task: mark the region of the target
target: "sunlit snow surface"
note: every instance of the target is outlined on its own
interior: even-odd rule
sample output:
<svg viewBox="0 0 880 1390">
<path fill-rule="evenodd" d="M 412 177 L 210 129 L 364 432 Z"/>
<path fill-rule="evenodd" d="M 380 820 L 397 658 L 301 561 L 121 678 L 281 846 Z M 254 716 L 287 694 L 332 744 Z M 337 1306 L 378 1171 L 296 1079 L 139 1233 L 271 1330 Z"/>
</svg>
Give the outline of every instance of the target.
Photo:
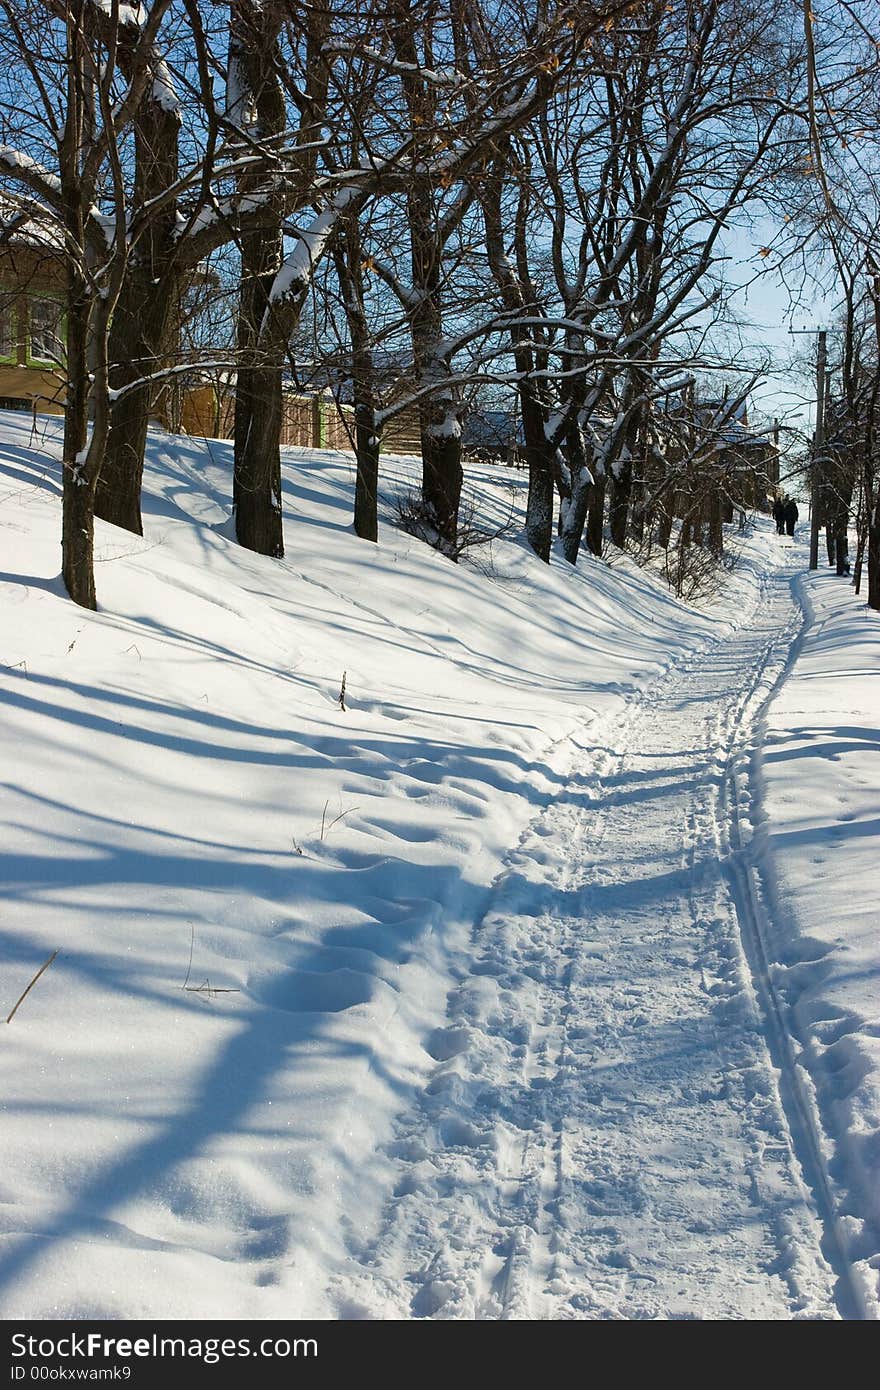
<svg viewBox="0 0 880 1390">
<path fill-rule="evenodd" d="M 745 959 L 737 957 L 737 888 L 722 869 L 733 854 L 715 741 L 743 784 L 742 833 L 780 998 L 811 1049 L 832 1200 L 846 1215 L 841 1243 L 866 1308 L 875 1296 L 877 1137 L 877 936 L 868 859 L 876 860 L 878 627 L 842 582 L 823 575 L 803 587 L 817 614 L 791 666 L 800 617 L 789 579 L 804 563 L 759 525 L 715 610 L 688 610 L 627 561 L 538 564 L 512 533 L 475 565 L 455 565 L 385 524 L 376 548 L 351 534 L 352 458 L 320 451 L 285 454 L 286 560 L 253 557 L 229 539 L 230 445 L 150 436 L 143 539 L 98 524 L 97 615 L 74 608 L 60 588 L 58 426 L 0 415 L 0 628 L 4 849 L 2 1014 L 53 950 L 61 952 L 4 1031 L 0 1276 L 4 1317 L 725 1317 L 850 1316 L 833 1251 L 818 1251 L 823 1218 L 772 1107 L 757 1115 L 754 1097 L 775 1088 Z M 673 1029 L 684 998 L 694 1017 L 680 1066 L 638 1053 L 632 1038 L 654 1019 L 654 970 L 658 1001 Z M 662 1087 L 689 1088 L 702 1036 L 712 1040 L 706 1095 L 689 1094 L 678 1131 L 669 1111 L 662 1164 L 643 1107 L 660 1116 Z M 523 476 L 469 474 L 483 516 L 498 526 L 523 506 Z M 663 1163 L 683 1204 L 697 1213 L 687 1248 L 659 1241 Z M 561 1179 L 579 1194 L 565 1215 L 545 1143 L 557 1107 L 574 1116 L 577 1141 L 560 1147 Z M 634 909 L 639 856 L 675 857 L 677 876 Z M 666 804 L 643 776 L 654 736 L 678 779 Z M 654 1210 L 614 1159 L 628 1128 Z M 604 802 L 627 845 L 594 844 L 591 817 Z M 417 480 L 413 463 L 382 459 L 387 496 Z M 556 1049 L 566 1044 L 594 1089 L 571 1094 Z M 706 915 L 681 847 L 690 844 L 717 909 Z M 724 1143 L 693 1165 L 695 1115 Z M 707 702 L 686 741 L 688 669 Z M 615 778 L 632 775 L 645 791 L 628 821 Z M 764 673 L 753 692 L 749 664 L 772 646 Z M 615 894 L 588 881 L 594 865 L 619 884 Z M 676 1288 L 656 1275 L 668 1258 L 679 1259 Z M 746 1069 L 728 1051 L 757 1036 Z M 676 949 L 667 933 L 706 917 Z M 725 1085 L 739 1110 L 711 1114 Z M 765 700 L 778 679 L 760 759 Z M 718 1298 L 701 1293 L 714 1258 Z"/>
</svg>

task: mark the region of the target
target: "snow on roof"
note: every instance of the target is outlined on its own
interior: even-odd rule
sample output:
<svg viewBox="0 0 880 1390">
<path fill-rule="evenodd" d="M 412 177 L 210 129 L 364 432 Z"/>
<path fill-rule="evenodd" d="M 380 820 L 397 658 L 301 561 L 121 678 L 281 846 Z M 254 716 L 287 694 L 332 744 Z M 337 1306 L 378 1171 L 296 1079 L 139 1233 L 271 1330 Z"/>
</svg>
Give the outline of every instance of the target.
<svg viewBox="0 0 880 1390">
<path fill-rule="evenodd" d="M 0 195 L 0 252 L 8 247 L 27 247 L 49 253 L 56 259 L 62 253 L 64 246 L 64 236 L 62 228 L 54 218 L 45 213 L 33 199 L 5 192 Z"/>
</svg>

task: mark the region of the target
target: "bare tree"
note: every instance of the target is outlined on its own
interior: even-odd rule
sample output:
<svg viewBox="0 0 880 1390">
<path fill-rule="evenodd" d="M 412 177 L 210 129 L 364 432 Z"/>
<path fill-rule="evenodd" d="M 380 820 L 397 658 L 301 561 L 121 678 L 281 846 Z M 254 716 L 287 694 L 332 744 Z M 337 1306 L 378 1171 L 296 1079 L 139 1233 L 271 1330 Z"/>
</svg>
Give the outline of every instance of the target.
<svg viewBox="0 0 880 1390">
<path fill-rule="evenodd" d="M 525 390 L 532 397 L 536 451 L 555 454 L 562 501 L 561 529 L 564 555 L 574 561 L 591 505 L 590 547 L 599 549 L 604 482 L 610 481 L 610 528 L 613 542 L 624 544 L 631 521 L 635 461 L 646 454 L 653 431 L 649 412 L 669 393 L 676 374 L 702 366 L 707 327 L 730 297 L 723 280 L 722 233 L 750 204 L 761 200 L 779 162 L 779 133 L 786 116 L 786 93 L 769 102 L 767 94 L 791 38 L 784 7 L 760 14 L 736 0 L 696 6 L 646 5 L 593 41 L 580 85 L 561 88 L 518 139 L 530 152 L 517 166 L 529 170 L 526 188 L 510 179 L 507 200 L 497 181 L 487 199 L 487 239 L 503 304 L 513 312 L 507 326 L 521 356 L 521 377 L 540 383 Z M 536 507 L 533 531 L 545 556 L 549 547 L 546 503 Z M 537 437 L 542 415 L 544 442 Z M 512 229 L 504 243 L 500 228 Z"/>
<path fill-rule="evenodd" d="M 114 0 L 113 23 L 107 32 L 97 7 L 87 0 L 37 12 L 29 5 L 3 0 L 2 8 L 18 66 L 7 74 L 7 84 L 18 84 L 18 104 L 8 103 L 3 115 L 8 143 L 0 149 L 0 167 L 15 189 L 20 206 L 57 228 L 65 275 L 66 377 L 63 465 L 62 575 L 70 596 L 84 607 L 96 607 L 93 559 L 95 495 L 110 425 L 111 399 L 109 337 L 111 320 L 125 280 L 129 255 L 127 186 L 121 144 L 135 117 L 151 75 L 150 58 L 168 0 L 157 0 L 127 51 L 124 73 L 119 60 L 119 10 Z"/>
<path fill-rule="evenodd" d="M 880 346 L 880 318 L 878 314 L 878 274 L 880 270 L 880 206 L 876 88 L 880 68 L 876 40 L 880 11 L 875 3 L 860 5 L 803 0 L 802 11 L 805 53 L 804 148 L 799 170 L 785 186 L 787 235 L 780 252 L 787 259 L 819 256 L 819 274 L 829 266 L 841 300 L 839 377 L 831 391 L 830 439 L 812 459 L 822 522 L 826 525 L 829 555 L 839 574 L 847 573 L 846 537 L 854 495 L 858 498 L 855 582 L 859 586 L 865 552 L 868 560 L 868 606 L 880 610 L 880 492 L 877 467 L 878 350 Z"/>
</svg>

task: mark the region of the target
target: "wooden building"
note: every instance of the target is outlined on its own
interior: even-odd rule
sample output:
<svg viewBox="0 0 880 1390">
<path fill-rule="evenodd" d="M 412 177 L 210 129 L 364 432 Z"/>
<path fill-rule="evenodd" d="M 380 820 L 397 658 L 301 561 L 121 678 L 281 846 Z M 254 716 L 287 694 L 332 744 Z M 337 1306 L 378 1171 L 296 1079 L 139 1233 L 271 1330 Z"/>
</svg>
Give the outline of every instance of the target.
<svg viewBox="0 0 880 1390">
<path fill-rule="evenodd" d="M 63 414 L 65 394 L 64 345 L 64 267 L 58 244 L 50 227 L 44 231 L 30 221 L 10 233 L 0 249 L 0 408 Z"/>
<path fill-rule="evenodd" d="M 66 396 L 65 345 L 65 270 L 59 231 L 51 224 L 22 216 L 13 204 L 0 199 L 0 224 L 7 233 L 0 247 L 0 408 L 63 415 Z M 230 439 L 234 431 L 234 373 L 208 374 L 197 368 L 157 386 L 150 414 L 167 430 L 200 436 Z M 354 412 L 350 405 L 337 401 L 328 389 L 315 389 L 305 394 L 286 388 L 281 443 L 290 447 L 348 450 L 354 448 Z M 409 404 L 387 421 L 381 444 L 384 452 L 421 453 L 418 408 Z"/>
</svg>

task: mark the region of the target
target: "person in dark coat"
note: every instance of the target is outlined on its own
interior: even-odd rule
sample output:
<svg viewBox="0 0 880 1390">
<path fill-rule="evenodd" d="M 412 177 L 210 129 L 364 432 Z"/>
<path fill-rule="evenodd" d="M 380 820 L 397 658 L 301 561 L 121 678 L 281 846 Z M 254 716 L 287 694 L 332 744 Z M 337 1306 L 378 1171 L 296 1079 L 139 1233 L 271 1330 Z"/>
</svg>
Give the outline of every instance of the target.
<svg viewBox="0 0 880 1390">
<path fill-rule="evenodd" d="M 772 510 L 773 517 L 776 523 L 777 534 L 781 535 L 784 534 L 785 511 L 784 504 L 782 497 L 778 496 L 774 502 Z"/>
<path fill-rule="evenodd" d="M 784 518 L 787 535 L 793 537 L 796 523 L 799 515 L 797 505 L 792 497 L 785 503 L 784 510 Z"/>
</svg>

